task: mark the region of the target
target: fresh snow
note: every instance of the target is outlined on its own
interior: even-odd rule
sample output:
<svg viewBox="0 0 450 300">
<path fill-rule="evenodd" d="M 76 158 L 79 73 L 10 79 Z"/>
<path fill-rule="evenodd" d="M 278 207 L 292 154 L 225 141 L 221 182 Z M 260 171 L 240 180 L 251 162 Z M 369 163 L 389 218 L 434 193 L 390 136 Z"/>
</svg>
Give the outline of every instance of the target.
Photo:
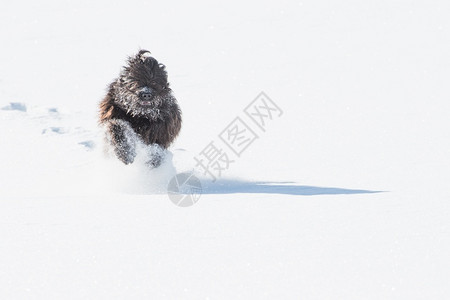
<svg viewBox="0 0 450 300">
<path fill-rule="evenodd" d="M 0 299 L 446 299 L 450 297 L 450 114 L 449 4 L 444 1 L 402 1 L 386 2 L 350 1 L 170 2 L 129 1 L 121 3 L 83 1 L 67 2 L 45 0 L 21 2 L 7 1 L 0 4 L 0 152 Z M 102 133 L 97 124 L 98 103 L 128 57 L 142 49 L 147 49 L 167 67 L 170 82 L 183 112 L 183 127 L 164 164 L 156 170 L 147 170 L 139 157 L 137 163 L 126 167 L 104 153 Z M 175 174 L 195 169 L 203 185 L 199 201 L 190 207 L 178 207 L 168 198 L 167 185 Z M 230 151 L 219 137 L 239 116 L 258 136 L 238 157 Z M 284 112 L 266 124 L 265 131 L 260 130 L 243 111 L 262 91 Z M 196 158 L 210 145 L 216 145 L 233 160 L 216 181 L 201 173 Z"/>
</svg>

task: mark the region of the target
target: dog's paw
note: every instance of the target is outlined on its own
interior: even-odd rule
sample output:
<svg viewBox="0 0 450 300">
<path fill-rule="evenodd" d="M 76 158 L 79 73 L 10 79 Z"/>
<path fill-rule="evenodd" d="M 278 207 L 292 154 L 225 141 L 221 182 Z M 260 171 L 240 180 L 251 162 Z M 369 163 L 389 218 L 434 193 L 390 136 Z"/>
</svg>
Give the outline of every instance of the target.
<svg viewBox="0 0 450 300">
<path fill-rule="evenodd" d="M 126 165 L 133 163 L 136 155 L 136 152 L 134 148 L 129 147 L 125 147 L 123 148 L 116 148 L 115 151 L 116 154 L 119 159 Z"/>
<path fill-rule="evenodd" d="M 161 157 L 153 157 L 153 158 L 147 161 L 146 164 L 150 169 L 152 169 L 156 168 L 160 166 L 163 160 L 163 158 Z"/>
<path fill-rule="evenodd" d="M 156 168 L 160 166 L 164 160 L 165 156 L 165 149 L 164 149 L 160 146 L 156 144 L 154 144 L 149 147 L 149 153 L 148 151 L 149 157 L 147 161 L 146 160 L 146 165 L 150 167 L 151 169 Z"/>
<path fill-rule="evenodd" d="M 134 160 L 137 154 L 136 149 L 137 136 L 136 135 L 128 122 L 121 120 L 112 120 L 108 122 L 107 128 L 107 132 L 106 137 L 108 142 L 114 150 L 117 158 L 127 165 L 133 163 Z"/>
</svg>

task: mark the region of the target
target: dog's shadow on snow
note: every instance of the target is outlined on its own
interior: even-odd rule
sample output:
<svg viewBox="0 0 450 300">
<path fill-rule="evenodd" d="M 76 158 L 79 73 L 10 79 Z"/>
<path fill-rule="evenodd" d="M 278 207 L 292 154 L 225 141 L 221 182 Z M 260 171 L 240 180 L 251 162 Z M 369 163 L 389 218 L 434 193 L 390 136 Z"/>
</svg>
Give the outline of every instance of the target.
<svg viewBox="0 0 450 300">
<path fill-rule="evenodd" d="M 260 194 L 273 194 L 296 195 L 310 196 L 319 195 L 329 195 L 352 194 L 364 194 L 379 193 L 384 191 L 374 191 L 370 190 L 354 189 L 331 187 L 323 187 L 302 185 L 298 185 L 293 182 L 279 182 L 259 181 L 253 182 L 241 180 L 229 179 L 220 179 L 214 182 L 202 180 L 202 194 L 233 194 L 237 193 Z"/>
</svg>

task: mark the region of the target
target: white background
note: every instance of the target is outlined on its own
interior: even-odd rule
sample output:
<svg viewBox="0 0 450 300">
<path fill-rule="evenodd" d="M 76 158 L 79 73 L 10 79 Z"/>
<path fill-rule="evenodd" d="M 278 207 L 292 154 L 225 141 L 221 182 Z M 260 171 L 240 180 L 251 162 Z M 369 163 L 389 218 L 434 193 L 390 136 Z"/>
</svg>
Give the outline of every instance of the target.
<svg viewBox="0 0 450 300">
<path fill-rule="evenodd" d="M 0 3 L 0 134 L 0 299 L 302 299 L 444 299 L 450 297 L 450 191 L 450 103 L 449 99 L 450 5 L 445 1 L 243 1 L 214 3 L 209 1 L 172 2 L 50 1 L 9 1 Z M 263 90 L 283 109 L 284 115 L 270 123 L 266 132 L 239 157 L 216 184 L 210 184 L 198 203 L 188 209 L 175 206 L 161 190 L 170 174 L 171 163 L 154 172 L 143 172 L 138 167 L 103 161 L 97 122 L 97 108 L 109 82 L 118 74 L 127 57 L 142 48 L 147 49 L 168 68 L 169 79 L 183 112 L 183 128 L 171 151 L 177 172 L 194 164 L 192 158 L 220 133 Z M 23 103 L 25 110 L 9 110 L 11 101 Z"/>
</svg>

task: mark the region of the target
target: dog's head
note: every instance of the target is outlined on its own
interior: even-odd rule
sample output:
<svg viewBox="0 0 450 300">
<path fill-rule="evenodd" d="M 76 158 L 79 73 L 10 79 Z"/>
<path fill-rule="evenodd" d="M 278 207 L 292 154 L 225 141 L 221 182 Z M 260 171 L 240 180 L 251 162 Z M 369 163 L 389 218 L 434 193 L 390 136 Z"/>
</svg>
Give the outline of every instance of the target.
<svg viewBox="0 0 450 300">
<path fill-rule="evenodd" d="M 167 115 L 168 111 L 176 102 L 176 101 L 169 86 L 167 73 L 164 65 L 160 63 L 146 50 L 141 50 L 135 56 L 129 57 L 127 64 L 123 69 L 115 85 L 116 99 L 117 104 L 130 114 L 134 116 L 142 116 L 153 120 L 162 119 Z"/>
</svg>

